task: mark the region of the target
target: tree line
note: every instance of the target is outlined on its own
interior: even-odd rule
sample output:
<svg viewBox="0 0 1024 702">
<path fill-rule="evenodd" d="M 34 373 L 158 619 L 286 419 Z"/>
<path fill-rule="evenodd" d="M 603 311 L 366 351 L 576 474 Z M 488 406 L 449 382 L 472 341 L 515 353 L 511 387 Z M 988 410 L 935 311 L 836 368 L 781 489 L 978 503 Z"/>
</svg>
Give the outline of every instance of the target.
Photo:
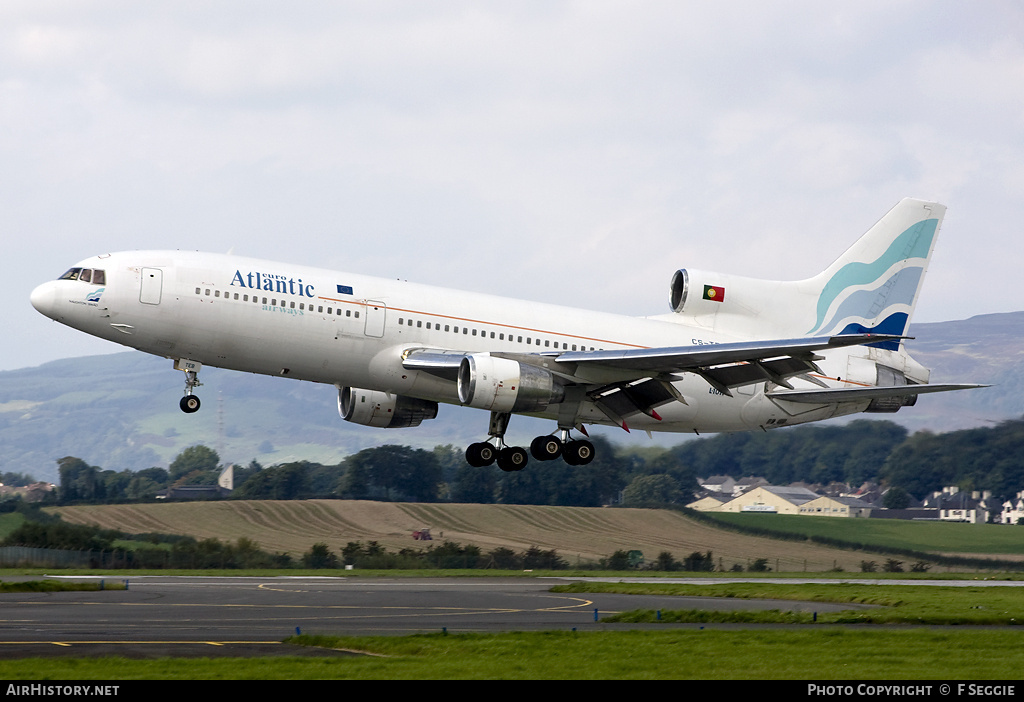
<svg viewBox="0 0 1024 702">
<path fill-rule="evenodd" d="M 599 456 L 586 469 L 573 468 L 561 462 L 534 465 L 518 473 L 505 473 L 496 467 L 474 468 L 466 464 L 462 449 L 447 445 L 428 450 L 396 445 L 386 445 L 362 450 L 333 465 L 298 461 L 264 467 L 253 459 L 247 466 L 234 466 L 234 487 L 230 499 L 273 499 L 280 500 L 325 498 L 428 502 L 461 502 L 598 506 L 618 501 L 632 474 L 645 469 L 646 463 L 639 455 L 621 454 L 605 439 L 595 438 Z M 54 500 L 61 504 L 118 502 L 155 499 L 157 494 L 170 488 L 193 485 L 216 485 L 221 469 L 219 454 L 204 445 L 187 447 L 166 469 L 157 467 L 138 471 L 108 471 L 71 456 L 58 460 L 59 486 Z M 681 495 L 697 488 L 694 474 L 681 467 L 672 467 L 673 490 Z"/>
<path fill-rule="evenodd" d="M 1001 499 L 1009 499 L 1024 488 L 1024 422 L 1023 418 L 1005 421 L 993 426 L 939 433 L 924 430 L 909 435 L 906 429 L 890 421 L 856 420 L 843 425 L 810 425 L 777 431 L 719 435 L 697 442 L 688 442 L 670 449 L 676 460 L 699 467 L 700 475 L 763 476 L 772 484 L 785 485 L 798 481 L 822 484 L 841 482 L 856 487 L 869 480 L 888 487 L 897 487 L 918 500 L 947 486 L 958 486 L 962 491 L 988 490 Z"/>
<path fill-rule="evenodd" d="M 587 467 L 571 467 L 560 461 L 530 464 L 523 472 L 505 473 L 495 467 L 477 468 L 467 465 L 461 448 L 447 445 L 428 450 L 388 444 L 363 450 L 333 465 L 299 461 L 265 467 L 253 460 L 246 466 L 235 466 L 233 499 L 293 499 L 326 498 L 429 502 L 457 502 L 577 506 L 671 504 L 687 504 L 697 488 L 697 475 L 762 476 L 772 484 L 842 482 L 854 487 L 871 480 L 918 499 L 952 484 L 964 490 L 991 490 L 997 498 L 1008 499 L 1024 488 L 1024 418 L 986 427 L 938 434 L 922 431 L 909 436 L 907 430 L 889 421 L 856 420 L 844 425 L 807 426 L 772 431 L 720 435 L 690 440 L 671 448 L 617 447 L 601 437 L 593 437 L 597 458 Z M 215 485 L 221 468 L 219 455 L 201 444 L 187 448 L 166 468 L 154 467 L 136 471 L 108 471 L 71 456 L 58 460 L 60 483 L 55 500 L 63 504 L 151 500 L 162 490 L 181 485 Z"/>
</svg>

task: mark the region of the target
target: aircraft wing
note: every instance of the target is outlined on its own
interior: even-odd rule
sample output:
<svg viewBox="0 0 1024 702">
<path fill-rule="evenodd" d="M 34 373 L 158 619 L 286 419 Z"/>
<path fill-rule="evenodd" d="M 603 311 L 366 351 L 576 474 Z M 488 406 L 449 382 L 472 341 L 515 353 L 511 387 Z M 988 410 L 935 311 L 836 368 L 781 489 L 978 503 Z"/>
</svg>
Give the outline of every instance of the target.
<svg viewBox="0 0 1024 702">
<path fill-rule="evenodd" d="M 822 359 L 816 352 L 833 348 L 876 343 L 901 339 L 901 336 L 872 334 L 850 334 L 827 337 L 819 337 L 660 348 L 573 352 L 563 353 L 555 359 L 560 366 L 575 364 L 579 366 L 598 366 L 611 369 L 636 372 L 649 377 L 664 377 L 683 372 L 691 372 L 703 376 L 708 383 L 724 394 L 731 395 L 730 388 L 737 387 L 767 380 L 792 389 L 786 378 L 813 372 L 820 372 L 814 362 Z"/>
<path fill-rule="evenodd" d="M 632 393 L 655 403 L 672 399 L 671 391 L 658 389 L 666 387 L 676 374 L 690 372 L 700 375 L 723 394 L 731 395 L 731 388 L 767 380 L 792 390 L 787 378 L 819 370 L 814 362 L 822 358 L 815 353 L 827 349 L 895 340 L 903 337 L 874 334 L 852 334 L 835 336 L 644 349 L 585 351 L 537 354 L 517 354 L 495 353 L 491 355 L 511 358 L 527 364 L 547 367 L 571 384 L 620 389 L 629 386 L 637 388 Z M 423 371 L 451 381 L 457 380 L 459 365 L 468 352 L 455 350 L 418 348 L 407 351 L 403 356 L 403 368 Z M 611 373 L 615 378 L 595 379 L 602 371 Z M 638 402 L 641 408 L 650 406 L 650 402 Z"/>
<path fill-rule="evenodd" d="M 851 334 L 826 337 L 810 337 L 791 339 L 640 349 L 567 352 L 556 357 L 560 363 L 597 363 L 607 366 L 652 372 L 676 372 L 728 363 L 751 362 L 785 356 L 807 356 L 824 349 L 889 341 L 904 338 L 899 336 L 876 334 Z"/>
<path fill-rule="evenodd" d="M 768 394 L 773 399 L 804 403 L 825 403 L 914 396 L 919 394 L 984 387 L 971 384 L 927 384 L 892 386 L 830 388 L 808 374 L 821 371 L 814 362 L 823 359 L 816 352 L 837 348 L 898 340 L 905 337 L 876 334 L 850 334 L 846 335 L 675 347 L 530 354 L 491 353 L 528 364 L 547 368 L 571 385 L 584 386 L 586 397 L 611 419 L 628 430 L 624 417 L 640 412 L 660 420 L 655 408 L 673 401 L 686 401 L 671 384 L 683 373 L 696 373 L 725 395 L 732 395 L 731 388 L 769 380 L 781 388 Z M 456 383 L 461 362 L 468 352 L 454 350 L 421 348 L 407 351 L 403 359 L 403 368 L 427 372 Z M 794 376 L 800 376 L 823 387 L 797 390 L 787 381 Z"/>
</svg>

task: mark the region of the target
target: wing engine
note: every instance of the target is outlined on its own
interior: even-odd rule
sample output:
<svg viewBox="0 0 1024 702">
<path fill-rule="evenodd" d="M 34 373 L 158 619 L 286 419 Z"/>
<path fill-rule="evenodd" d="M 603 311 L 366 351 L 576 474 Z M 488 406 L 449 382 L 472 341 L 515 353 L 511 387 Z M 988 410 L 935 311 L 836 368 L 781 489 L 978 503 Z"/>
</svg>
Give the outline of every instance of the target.
<svg viewBox="0 0 1024 702">
<path fill-rule="evenodd" d="M 384 428 L 401 428 L 418 426 L 424 420 L 436 418 L 438 411 L 438 403 L 379 391 L 348 387 L 339 387 L 338 406 L 340 416 L 347 421 L 363 425 Z"/>
<path fill-rule="evenodd" d="M 459 401 L 464 405 L 499 412 L 521 412 L 542 411 L 550 405 L 560 403 L 564 396 L 563 386 L 555 380 L 555 376 L 550 371 L 514 360 L 485 354 L 468 354 L 461 359 L 457 380 Z"/>
</svg>

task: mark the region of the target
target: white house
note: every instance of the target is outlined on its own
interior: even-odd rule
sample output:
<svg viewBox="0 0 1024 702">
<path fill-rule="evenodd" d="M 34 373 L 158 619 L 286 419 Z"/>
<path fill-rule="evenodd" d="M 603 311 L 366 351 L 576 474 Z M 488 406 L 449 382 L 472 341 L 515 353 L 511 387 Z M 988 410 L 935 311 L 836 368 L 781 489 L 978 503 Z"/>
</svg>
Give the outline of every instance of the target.
<svg viewBox="0 0 1024 702">
<path fill-rule="evenodd" d="M 999 521 L 1004 524 L 1022 524 L 1024 519 L 1024 491 L 1020 491 L 1016 495 L 1014 499 L 1008 500 L 1003 503 Z"/>
</svg>

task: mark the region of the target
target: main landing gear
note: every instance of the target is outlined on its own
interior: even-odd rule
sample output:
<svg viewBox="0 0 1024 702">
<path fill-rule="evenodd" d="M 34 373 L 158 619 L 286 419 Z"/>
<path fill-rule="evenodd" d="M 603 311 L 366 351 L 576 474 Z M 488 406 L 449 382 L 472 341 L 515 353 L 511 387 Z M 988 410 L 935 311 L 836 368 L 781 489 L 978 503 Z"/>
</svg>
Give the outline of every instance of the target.
<svg viewBox="0 0 1024 702">
<path fill-rule="evenodd" d="M 472 444 L 466 449 L 466 461 L 474 467 L 485 467 L 497 462 L 498 467 L 507 472 L 522 470 L 528 464 L 528 455 L 526 449 L 508 446 L 503 441 L 510 417 L 510 413 L 492 412 L 489 429 L 490 438 L 486 441 Z M 562 429 L 559 436 L 551 435 L 537 437 L 531 443 L 529 454 L 540 461 L 554 460 L 560 457 L 569 465 L 576 466 L 589 464 L 593 459 L 595 454 L 593 445 L 590 441 L 571 439 L 568 430 Z"/>
<path fill-rule="evenodd" d="M 193 394 L 194 388 L 203 385 L 198 380 L 198 373 L 201 368 L 201 363 L 184 359 L 180 359 L 175 362 L 174 369 L 185 372 L 185 396 L 179 401 L 179 406 L 182 411 L 186 413 L 193 413 L 199 410 L 201 404 L 199 398 Z"/>
</svg>

